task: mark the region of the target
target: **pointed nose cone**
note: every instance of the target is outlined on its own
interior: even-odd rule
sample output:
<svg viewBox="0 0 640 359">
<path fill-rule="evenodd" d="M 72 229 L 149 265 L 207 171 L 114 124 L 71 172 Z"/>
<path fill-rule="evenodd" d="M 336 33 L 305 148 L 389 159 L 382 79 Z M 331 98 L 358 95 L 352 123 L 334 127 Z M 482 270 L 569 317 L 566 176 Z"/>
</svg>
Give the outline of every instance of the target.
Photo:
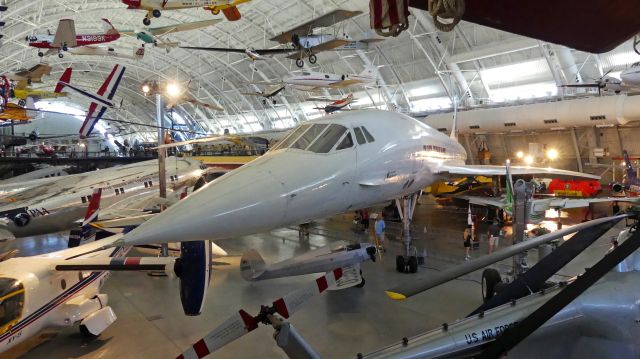
<svg viewBox="0 0 640 359">
<path fill-rule="evenodd" d="M 270 161 L 270 156 L 266 155 L 207 184 L 197 192 L 172 206 L 167 210 L 136 228 L 125 236 L 126 245 L 202 240 L 214 240 L 257 233 L 275 228 L 283 221 L 286 207 L 286 192 L 284 185 L 263 165 Z"/>
</svg>

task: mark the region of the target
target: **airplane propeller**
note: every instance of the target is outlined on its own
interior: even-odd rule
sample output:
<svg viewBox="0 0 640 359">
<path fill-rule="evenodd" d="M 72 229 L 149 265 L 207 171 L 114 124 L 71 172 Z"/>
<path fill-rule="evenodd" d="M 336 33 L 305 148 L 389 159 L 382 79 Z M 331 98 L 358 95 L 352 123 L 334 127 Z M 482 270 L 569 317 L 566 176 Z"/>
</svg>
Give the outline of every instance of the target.
<svg viewBox="0 0 640 359">
<path fill-rule="evenodd" d="M 315 282 L 286 295 L 274 301 L 271 306 L 261 306 L 259 313 L 254 317 L 242 309 L 235 313 L 212 331 L 194 344 L 175 359 L 187 359 L 202 358 L 250 332 L 258 328 L 259 324 L 271 325 L 275 328 L 282 323 L 282 319 L 275 315 L 277 314 L 284 318 L 288 318 L 297 311 L 312 298 L 323 292 L 330 287 L 335 286 L 337 281 L 342 277 L 342 268 L 338 268 L 313 281 Z"/>
</svg>

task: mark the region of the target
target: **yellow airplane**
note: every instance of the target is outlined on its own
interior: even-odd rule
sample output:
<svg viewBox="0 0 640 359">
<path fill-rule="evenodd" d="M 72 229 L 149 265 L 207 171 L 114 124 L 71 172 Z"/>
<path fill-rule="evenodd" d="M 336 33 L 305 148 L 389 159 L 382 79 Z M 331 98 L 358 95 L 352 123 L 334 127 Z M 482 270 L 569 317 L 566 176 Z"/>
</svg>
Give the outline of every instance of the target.
<svg viewBox="0 0 640 359">
<path fill-rule="evenodd" d="M 20 106 L 12 103 L 8 103 L 6 107 L 0 110 L 0 121 L 11 121 L 9 120 L 18 121 L 30 121 L 34 117 L 30 117 L 28 112 L 26 108 Z M 31 107 L 27 107 L 32 109 L 33 105 L 31 98 L 28 100 L 27 105 L 31 104 Z"/>
<path fill-rule="evenodd" d="M 10 96 L 9 97 L 18 99 L 18 105 L 23 106 L 26 104 L 26 100 L 30 97 L 36 99 L 42 99 L 63 97 L 67 96 L 67 92 L 59 92 L 40 90 L 33 89 L 27 85 L 27 81 L 18 81 L 17 83 L 10 92 Z"/>
<path fill-rule="evenodd" d="M 209 10 L 214 15 L 218 15 L 222 11 L 226 18 L 230 21 L 238 21 L 241 17 L 239 10 L 236 7 L 237 5 L 251 1 L 252 0 L 233 0 L 228 2 L 215 5 L 204 6 L 204 10 Z"/>
</svg>

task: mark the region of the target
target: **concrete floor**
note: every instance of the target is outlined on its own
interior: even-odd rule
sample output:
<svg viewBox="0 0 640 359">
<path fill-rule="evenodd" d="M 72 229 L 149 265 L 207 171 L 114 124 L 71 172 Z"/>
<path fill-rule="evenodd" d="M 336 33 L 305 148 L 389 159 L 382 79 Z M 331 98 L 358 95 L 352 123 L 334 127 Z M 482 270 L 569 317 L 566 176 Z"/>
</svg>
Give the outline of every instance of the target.
<svg viewBox="0 0 640 359">
<path fill-rule="evenodd" d="M 317 276 L 305 276 L 251 283 L 242 280 L 239 270 L 239 255 L 248 248 L 256 248 L 270 264 L 338 240 L 369 241 L 369 235 L 355 230 L 351 215 L 342 215 L 314 223 L 310 240 L 301 242 L 295 229 L 281 229 L 266 233 L 218 242 L 233 256 L 217 259 L 230 265 L 216 266 L 203 314 L 197 317 L 186 317 L 182 312 L 178 291 L 178 281 L 163 277 L 151 277 L 143 273 L 114 273 L 103 289 L 119 319 L 95 340 L 87 340 L 79 334 L 77 327 L 45 331 L 10 352 L 2 354 L 2 358 L 173 358 L 240 308 L 255 315 L 261 304 L 269 304 L 275 299 L 309 283 Z M 326 293 L 312 300 L 289 320 L 324 358 L 355 358 L 358 352 L 366 353 L 464 316 L 481 304 L 480 272 L 474 273 L 402 302 L 393 302 L 385 296 L 384 290 L 460 263 L 464 256 L 461 234 L 466 224 L 466 211 L 445 210 L 424 197 L 414 216 L 413 237 L 419 251 L 427 250 L 427 263 L 415 274 L 400 274 L 395 271 L 395 257 L 402 249 L 398 236 L 399 225 L 390 224 L 388 250 L 381 261 L 363 264 L 366 287 Z M 230 344 L 210 357 L 218 358 L 286 358 L 274 342 L 271 328 L 263 327 Z M 1 251 L 16 246 L 24 256 L 66 248 L 66 238 L 60 234 L 5 243 Z M 568 275 L 577 274 L 608 249 L 609 233 L 568 266 L 562 273 Z M 481 243 L 480 249 L 473 251 L 472 256 L 480 256 L 487 252 L 486 243 Z"/>
</svg>

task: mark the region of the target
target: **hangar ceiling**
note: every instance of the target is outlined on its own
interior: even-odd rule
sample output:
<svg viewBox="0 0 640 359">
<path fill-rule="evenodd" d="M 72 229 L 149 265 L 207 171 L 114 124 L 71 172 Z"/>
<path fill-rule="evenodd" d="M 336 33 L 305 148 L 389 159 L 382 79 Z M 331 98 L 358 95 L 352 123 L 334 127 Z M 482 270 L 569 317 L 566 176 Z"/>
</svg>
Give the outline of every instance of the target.
<svg viewBox="0 0 640 359">
<path fill-rule="evenodd" d="M 377 65 L 379 76 L 379 88 L 354 89 L 360 107 L 390 108 L 417 115 L 449 109 L 454 100 L 464 106 L 484 106 L 496 103 L 575 95 L 575 89 L 565 92 L 556 85 L 596 80 L 608 71 L 620 71 L 639 58 L 628 41 L 610 53 L 593 55 L 465 22 L 460 23 L 452 33 L 437 32 L 428 13 L 413 9 L 409 29 L 397 37 L 373 44 L 366 50 L 325 52 L 318 55 L 318 63 L 306 69 L 342 74 L 359 73 L 369 63 Z M 263 104 L 259 97 L 245 96 L 240 93 L 257 90 L 252 81 L 279 81 L 298 69 L 293 62 L 278 55 L 271 60 L 252 63 L 242 55 L 192 51 L 176 48 L 169 50 L 147 46 L 145 57 L 140 60 L 66 54 L 62 59 L 52 56 L 43 59 L 54 68 L 41 87 L 51 88 L 67 66 L 74 67 L 73 83 L 95 91 L 116 62 L 127 66 L 125 77 L 116 97 L 124 99 L 122 109 L 109 111 L 105 117 L 134 122 L 154 123 L 154 102 L 142 94 L 141 84 L 150 80 L 178 80 L 185 84 L 190 81 L 189 92 L 196 98 L 221 105 L 226 111 L 218 112 L 188 104 L 178 106 L 177 112 L 195 129 L 218 134 L 228 127 L 235 133 L 289 127 L 297 122 L 321 116 L 314 103 L 303 101 L 309 94 L 287 88 L 277 105 Z M 278 45 L 268 39 L 290 28 L 337 8 L 363 10 L 363 14 L 347 21 L 338 30 L 357 40 L 370 35 L 367 0 L 255 0 L 238 6 L 243 18 L 235 22 L 224 21 L 212 27 L 169 35 L 167 39 L 189 46 L 270 48 Z M 119 0 L 40 0 L 26 1 L 10 0 L 4 16 L 3 43 L 0 49 L 0 73 L 33 66 L 41 61 L 35 48 L 27 47 L 25 36 L 55 30 L 59 18 L 75 19 L 77 33 L 98 33 L 102 30 L 100 18 L 106 17 L 119 29 L 141 29 L 145 11 L 128 10 Z M 152 20 L 152 27 L 214 18 L 211 13 L 200 9 L 163 11 L 161 18 Z M 142 42 L 133 38 L 124 36 L 108 45 L 131 54 Z M 128 125 L 144 139 L 152 139 L 155 132 L 142 126 Z M 85 106 L 87 101 L 72 96 L 71 100 Z M 346 92 L 330 92 L 335 98 Z"/>
</svg>

